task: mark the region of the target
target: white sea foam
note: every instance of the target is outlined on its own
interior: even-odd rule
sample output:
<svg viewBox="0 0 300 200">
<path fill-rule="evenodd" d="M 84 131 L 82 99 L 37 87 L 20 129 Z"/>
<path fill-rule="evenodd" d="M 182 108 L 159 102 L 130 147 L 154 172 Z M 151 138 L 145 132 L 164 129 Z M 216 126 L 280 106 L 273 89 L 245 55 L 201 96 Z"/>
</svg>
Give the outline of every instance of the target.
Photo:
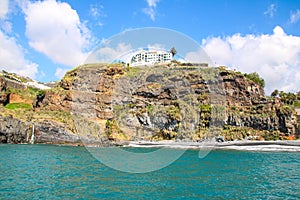
<svg viewBox="0 0 300 200">
<path fill-rule="evenodd" d="M 223 143 L 203 142 L 184 142 L 166 141 L 150 142 L 140 141 L 138 142 L 132 142 L 124 146 L 131 147 L 153 148 L 156 147 L 172 148 L 183 149 L 200 149 L 198 150 L 207 149 L 228 149 L 232 150 L 251 151 L 260 151 L 281 152 L 279 151 L 285 152 L 300 152 L 300 141 L 265 141 L 267 142 L 259 141 L 248 141 L 227 142 Z"/>
<path fill-rule="evenodd" d="M 278 152 L 282 151 L 295 152 L 300 152 L 300 147 L 298 146 L 294 146 L 276 145 L 263 145 L 245 146 L 236 146 L 232 145 L 234 146 L 229 146 L 219 147 L 217 148 L 224 149 L 240 150 L 245 151 L 265 151 Z"/>
</svg>

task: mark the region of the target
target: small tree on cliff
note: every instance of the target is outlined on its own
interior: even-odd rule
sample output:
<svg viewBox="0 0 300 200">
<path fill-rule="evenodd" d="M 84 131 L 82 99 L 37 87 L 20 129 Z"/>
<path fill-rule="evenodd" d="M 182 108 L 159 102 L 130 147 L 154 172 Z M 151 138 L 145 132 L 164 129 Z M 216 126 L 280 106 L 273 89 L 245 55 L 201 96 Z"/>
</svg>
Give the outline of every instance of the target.
<svg viewBox="0 0 300 200">
<path fill-rule="evenodd" d="M 172 47 L 170 51 L 171 55 L 172 53 L 173 58 L 174 56 L 177 52 L 178 51 L 174 48 L 176 47 Z"/>
<path fill-rule="evenodd" d="M 275 90 L 271 93 L 271 96 L 274 97 L 278 96 L 279 92 L 277 89 Z"/>
</svg>

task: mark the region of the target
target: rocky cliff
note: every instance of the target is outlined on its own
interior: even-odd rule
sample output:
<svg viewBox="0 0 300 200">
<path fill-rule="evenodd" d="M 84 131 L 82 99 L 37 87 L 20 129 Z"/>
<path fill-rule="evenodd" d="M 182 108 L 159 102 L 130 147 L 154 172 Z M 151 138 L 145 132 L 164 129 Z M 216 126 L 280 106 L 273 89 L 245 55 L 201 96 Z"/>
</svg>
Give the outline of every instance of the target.
<svg viewBox="0 0 300 200">
<path fill-rule="evenodd" d="M 0 93 L 1 113 L 0 117 L 1 125 L 0 134 L 2 143 L 27 143 L 32 133 L 32 125 L 35 124 L 36 143 L 77 143 L 82 142 L 104 144 L 129 140 L 159 140 L 163 139 L 186 140 L 201 140 L 208 137 L 220 135 L 227 140 L 242 139 L 246 138 L 258 140 L 291 139 L 296 138 L 297 119 L 293 107 L 282 103 L 278 98 L 266 97 L 262 86 L 241 73 L 229 70 L 224 67 L 214 68 L 179 65 L 179 63 L 161 66 L 132 68 L 121 64 L 98 64 L 81 66 L 67 73 L 63 79 L 53 88 L 46 90 L 42 90 L 26 86 L 18 81 L 0 75 Z"/>
</svg>

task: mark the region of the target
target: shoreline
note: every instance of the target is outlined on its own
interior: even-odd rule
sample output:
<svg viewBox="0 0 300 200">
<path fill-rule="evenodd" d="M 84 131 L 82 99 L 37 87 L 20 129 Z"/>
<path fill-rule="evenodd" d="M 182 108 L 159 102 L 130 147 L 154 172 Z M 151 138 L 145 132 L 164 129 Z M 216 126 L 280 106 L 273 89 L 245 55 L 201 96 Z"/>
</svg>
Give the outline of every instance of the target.
<svg viewBox="0 0 300 200">
<path fill-rule="evenodd" d="M 208 150 L 232 150 L 255 151 L 287 151 L 300 152 L 300 140 L 288 140 L 266 141 L 258 141 L 240 140 L 238 141 L 216 142 L 211 142 L 207 141 L 201 142 L 187 142 L 165 141 L 131 141 L 127 144 L 121 145 L 124 147 L 150 148 L 166 148 L 185 149 Z"/>
<path fill-rule="evenodd" d="M 300 140 L 288 140 L 266 141 L 239 140 L 235 141 L 216 142 L 208 141 L 197 142 L 177 141 L 166 140 L 160 141 L 145 141 L 126 141 L 107 144 L 87 143 L 82 142 L 76 143 L 37 143 L 33 144 L 41 145 L 45 144 L 46 145 L 69 146 L 77 147 L 102 148 L 120 147 L 131 148 L 163 148 L 193 150 L 203 150 L 207 151 L 214 150 L 229 150 L 252 151 L 257 151 L 268 152 L 266 151 L 275 152 L 282 152 L 286 151 L 291 152 L 300 152 Z M 27 143 L 21 143 L 24 145 L 32 145 Z"/>
</svg>

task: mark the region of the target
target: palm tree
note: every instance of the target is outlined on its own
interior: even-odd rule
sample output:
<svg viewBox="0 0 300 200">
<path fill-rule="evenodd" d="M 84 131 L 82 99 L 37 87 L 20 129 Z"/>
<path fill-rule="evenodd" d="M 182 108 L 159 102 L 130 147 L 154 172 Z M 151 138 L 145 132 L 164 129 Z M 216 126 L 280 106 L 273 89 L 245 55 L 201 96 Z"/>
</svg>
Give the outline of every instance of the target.
<svg viewBox="0 0 300 200">
<path fill-rule="evenodd" d="M 177 52 L 178 51 L 174 48 L 176 47 L 172 47 L 170 51 L 170 53 L 172 53 L 173 58 L 174 56 Z"/>
</svg>

